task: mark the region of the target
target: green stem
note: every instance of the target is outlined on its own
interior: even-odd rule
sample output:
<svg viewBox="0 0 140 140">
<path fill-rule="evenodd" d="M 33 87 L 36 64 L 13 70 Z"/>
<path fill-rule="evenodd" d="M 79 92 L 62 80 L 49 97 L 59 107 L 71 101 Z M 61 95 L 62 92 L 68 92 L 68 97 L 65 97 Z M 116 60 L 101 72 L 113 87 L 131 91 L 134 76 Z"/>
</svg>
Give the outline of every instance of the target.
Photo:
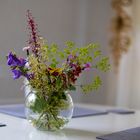
<svg viewBox="0 0 140 140">
<path fill-rule="evenodd" d="M 57 129 L 58 127 L 59 129 L 61 125 L 58 120 L 56 116 L 56 115 L 53 114 L 51 110 L 50 112 L 51 114 L 55 120 L 58 125 Z"/>
</svg>

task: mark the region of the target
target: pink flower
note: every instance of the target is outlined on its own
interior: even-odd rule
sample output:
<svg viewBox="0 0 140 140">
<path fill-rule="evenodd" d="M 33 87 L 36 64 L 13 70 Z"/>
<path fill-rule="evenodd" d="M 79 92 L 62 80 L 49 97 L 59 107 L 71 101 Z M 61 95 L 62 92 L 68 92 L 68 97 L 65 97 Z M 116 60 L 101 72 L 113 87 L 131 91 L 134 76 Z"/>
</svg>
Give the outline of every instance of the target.
<svg viewBox="0 0 140 140">
<path fill-rule="evenodd" d="M 30 49 L 30 46 L 26 46 L 28 47 L 24 47 L 23 50 L 24 51 L 26 51 Z"/>
<path fill-rule="evenodd" d="M 91 68 L 91 63 L 87 62 L 89 63 L 87 63 L 83 65 L 83 70 L 90 70 Z"/>
</svg>

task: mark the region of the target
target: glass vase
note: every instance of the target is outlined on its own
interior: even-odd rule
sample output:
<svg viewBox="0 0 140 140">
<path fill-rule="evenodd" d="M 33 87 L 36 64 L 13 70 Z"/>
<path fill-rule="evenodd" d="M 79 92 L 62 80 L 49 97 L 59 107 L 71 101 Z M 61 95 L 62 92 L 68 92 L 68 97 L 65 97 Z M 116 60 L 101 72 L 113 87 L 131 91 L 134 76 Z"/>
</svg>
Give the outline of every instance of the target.
<svg viewBox="0 0 140 140">
<path fill-rule="evenodd" d="M 66 126 L 71 119 L 72 118 L 73 110 L 73 102 L 71 97 L 67 91 L 66 90 L 63 94 L 64 95 L 60 97 L 56 94 L 60 94 L 59 93 L 52 93 L 52 96 L 43 98 L 39 96 L 38 95 L 36 91 L 30 91 L 28 95 L 26 96 L 25 105 L 26 109 L 25 110 L 26 117 L 29 122 L 36 128 L 40 130 L 49 131 L 54 131 L 62 129 Z M 63 93 L 60 93 L 61 94 Z"/>
</svg>

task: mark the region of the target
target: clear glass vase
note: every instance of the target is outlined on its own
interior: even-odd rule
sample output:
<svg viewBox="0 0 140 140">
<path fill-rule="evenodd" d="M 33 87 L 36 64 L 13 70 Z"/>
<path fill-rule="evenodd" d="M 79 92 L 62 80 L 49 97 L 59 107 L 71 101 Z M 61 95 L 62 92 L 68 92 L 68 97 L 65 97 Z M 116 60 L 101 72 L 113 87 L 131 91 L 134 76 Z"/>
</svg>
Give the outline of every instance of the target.
<svg viewBox="0 0 140 140">
<path fill-rule="evenodd" d="M 67 91 L 63 93 L 64 98 L 59 98 L 56 96 L 52 94 L 52 97 L 48 98 L 43 98 L 38 96 L 35 91 L 30 91 L 28 95 L 26 96 L 25 105 L 26 109 L 25 110 L 26 117 L 29 122 L 35 127 L 40 130 L 49 131 L 55 131 L 61 129 L 63 129 L 71 119 L 72 117 L 73 111 L 74 105 L 73 107 L 73 102 L 71 97 Z M 57 94 L 59 94 L 58 92 Z"/>
</svg>

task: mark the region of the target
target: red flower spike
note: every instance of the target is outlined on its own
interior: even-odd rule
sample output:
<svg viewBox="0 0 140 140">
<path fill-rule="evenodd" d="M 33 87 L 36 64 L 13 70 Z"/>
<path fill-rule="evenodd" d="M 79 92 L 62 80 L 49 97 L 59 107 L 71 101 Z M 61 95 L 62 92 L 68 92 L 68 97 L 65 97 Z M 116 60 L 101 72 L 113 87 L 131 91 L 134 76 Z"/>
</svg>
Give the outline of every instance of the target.
<svg viewBox="0 0 140 140">
<path fill-rule="evenodd" d="M 28 27 L 30 31 L 30 38 L 28 42 L 31 47 L 33 53 L 37 56 L 37 51 L 38 53 L 37 49 L 38 51 L 37 47 L 38 49 L 39 45 L 37 42 L 39 35 L 38 36 L 37 26 L 36 28 L 37 24 L 35 22 L 33 17 L 30 11 L 31 10 L 27 10 L 28 25 L 30 27 Z"/>
</svg>

